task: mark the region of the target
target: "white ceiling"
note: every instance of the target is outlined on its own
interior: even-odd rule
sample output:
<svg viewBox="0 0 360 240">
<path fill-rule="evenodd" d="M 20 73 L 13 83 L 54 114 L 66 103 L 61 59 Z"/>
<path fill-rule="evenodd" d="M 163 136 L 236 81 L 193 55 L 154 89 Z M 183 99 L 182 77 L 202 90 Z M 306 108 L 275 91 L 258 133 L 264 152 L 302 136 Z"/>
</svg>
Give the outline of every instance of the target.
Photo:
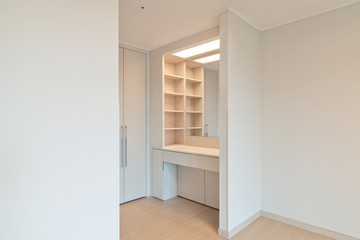
<svg viewBox="0 0 360 240">
<path fill-rule="evenodd" d="M 218 19 L 217 14 L 223 10 L 230 8 L 232 9 L 245 20 L 261 31 L 265 30 L 308 17 L 355 3 L 360 1 L 360 0 L 120 0 L 120 42 L 125 43 L 145 49 L 150 50 L 164 45 L 218 25 Z M 141 9 L 142 5 L 145 9 Z"/>
</svg>

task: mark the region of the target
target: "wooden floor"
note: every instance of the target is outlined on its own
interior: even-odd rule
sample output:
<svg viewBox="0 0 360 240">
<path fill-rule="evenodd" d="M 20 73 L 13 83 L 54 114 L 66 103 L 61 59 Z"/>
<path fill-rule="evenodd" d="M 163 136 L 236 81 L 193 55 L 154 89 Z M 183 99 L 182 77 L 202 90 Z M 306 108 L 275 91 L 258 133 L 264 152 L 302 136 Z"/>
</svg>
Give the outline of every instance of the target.
<svg viewBox="0 0 360 240">
<path fill-rule="evenodd" d="M 182 198 L 177 197 L 166 201 L 161 201 L 154 198 L 146 198 L 138 200 L 121 205 L 120 218 L 120 226 L 121 240 L 214 240 L 222 239 L 217 234 L 219 214 L 217 210 L 205 206 Z M 261 217 L 238 234 L 231 239 L 234 240 L 331 240 L 331 238 L 326 237 L 266 218 Z"/>
</svg>

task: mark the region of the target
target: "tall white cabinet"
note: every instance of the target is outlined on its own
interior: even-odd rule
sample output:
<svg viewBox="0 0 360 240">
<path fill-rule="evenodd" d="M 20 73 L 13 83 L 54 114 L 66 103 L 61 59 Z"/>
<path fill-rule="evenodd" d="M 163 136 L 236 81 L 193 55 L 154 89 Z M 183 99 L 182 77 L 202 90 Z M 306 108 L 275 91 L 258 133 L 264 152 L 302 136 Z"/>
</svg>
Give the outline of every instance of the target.
<svg viewBox="0 0 360 240">
<path fill-rule="evenodd" d="M 120 80 L 119 84 L 120 90 L 120 174 L 120 203 L 122 203 L 146 196 L 146 55 L 142 53 L 123 48 L 120 48 Z"/>
</svg>

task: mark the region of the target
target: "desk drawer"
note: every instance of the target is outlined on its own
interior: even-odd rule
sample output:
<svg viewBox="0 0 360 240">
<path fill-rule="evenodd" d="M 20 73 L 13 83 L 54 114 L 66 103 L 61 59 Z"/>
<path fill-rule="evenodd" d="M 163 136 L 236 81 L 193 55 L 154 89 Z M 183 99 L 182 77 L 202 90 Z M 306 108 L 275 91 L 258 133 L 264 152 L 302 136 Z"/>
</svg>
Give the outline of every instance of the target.
<svg viewBox="0 0 360 240">
<path fill-rule="evenodd" d="M 163 151 L 163 161 L 166 162 L 175 164 L 179 165 L 186 166 L 190 167 L 190 154 L 180 153 L 168 151 Z"/>
<path fill-rule="evenodd" d="M 198 168 L 215 172 L 219 172 L 219 158 L 215 157 L 211 157 L 196 155 L 191 155 L 191 167 Z"/>
</svg>

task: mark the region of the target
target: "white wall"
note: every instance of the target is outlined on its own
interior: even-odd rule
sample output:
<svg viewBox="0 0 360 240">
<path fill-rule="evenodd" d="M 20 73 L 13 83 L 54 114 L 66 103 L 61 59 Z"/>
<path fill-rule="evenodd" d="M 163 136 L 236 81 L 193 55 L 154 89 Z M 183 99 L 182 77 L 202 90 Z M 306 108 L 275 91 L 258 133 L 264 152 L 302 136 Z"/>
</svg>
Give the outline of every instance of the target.
<svg viewBox="0 0 360 240">
<path fill-rule="evenodd" d="M 116 0 L 72 1 L 38 0 L 3 0 L 0 4 L 0 140 L 0 239 L 4 240 L 93 239 L 119 240 L 118 171 L 118 38 L 118 9 Z"/>
<path fill-rule="evenodd" d="M 358 4 L 281 27 L 263 33 L 263 146 L 262 177 L 262 207 L 265 211 L 355 237 L 360 238 L 360 134 L 360 4 Z"/>
<path fill-rule="evenodd" d="M 258 215 L 261 208 L 260 186 L 261 182 L 260 170 L 261 156 L 261 41 L 259 32 L 230 11 L 220 14 L 221 59 L 220 64 L 220 118 L 221 126 L 220 143 L 221 147 L 220 172 L 220 212 L 220 234 L 230 237 L 246 225 L 254 216 Z"/>
</svg>

